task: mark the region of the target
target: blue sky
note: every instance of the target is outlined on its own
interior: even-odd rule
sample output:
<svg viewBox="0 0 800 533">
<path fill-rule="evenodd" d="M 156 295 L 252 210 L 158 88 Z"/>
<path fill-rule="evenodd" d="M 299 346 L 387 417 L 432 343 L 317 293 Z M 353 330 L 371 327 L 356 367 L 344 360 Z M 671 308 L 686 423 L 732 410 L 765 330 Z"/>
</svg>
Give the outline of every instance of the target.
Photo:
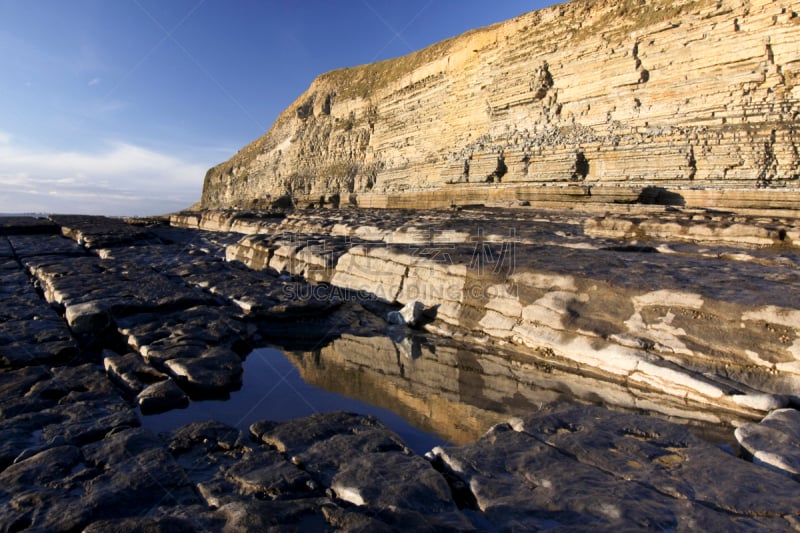
<svg viewBox="0 0 800 533">
<path fill-rule="evenodd" d="M 330 70 L 400 56 L 470 29 L 494 23 L 554 3 L 528 0 L 294 0 L 0 0 L 0 213 L 47 212 L 122 215 L 162 214 L 185 208 L 199 199 L 205 171 L 267 131 L 277 115 L 310 85 L 315 76 Z"/>
</svg>

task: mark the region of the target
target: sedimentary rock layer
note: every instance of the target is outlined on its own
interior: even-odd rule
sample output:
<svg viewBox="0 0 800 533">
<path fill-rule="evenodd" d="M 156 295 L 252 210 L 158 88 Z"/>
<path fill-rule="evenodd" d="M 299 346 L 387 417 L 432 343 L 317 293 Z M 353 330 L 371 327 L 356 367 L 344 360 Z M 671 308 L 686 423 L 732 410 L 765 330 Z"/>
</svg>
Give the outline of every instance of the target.
<svg viewBox="0 0 800 533">
<path fill-rule="evenodd" d="M 607 199 L 634 201 L 646 187 L 727 189 L 730 195 L 713 197 L 692 192 L 690 202 L 771 204 L 784 193 L 753 196 L 754 188 L 796 187 L 800 173 L 797 129 L 800 59 L 800 10 L 795 2 L 723 0 L 635 1 L 577 0 L 530 13 L 456 37 L 404 57 L 322 74 L 279 116 L 270 131 L 206 174 L 201 204 L 208 208 L 262 205 L 280 198 L 297 203 L 338 203 L 377 207 L 417 207 L 504 201 L 565 202 Z"/>
<path fill-rule="evenodd" d="M 227 260 L 242 261 L 254 268 L 303 276 L 344 289 L 343 298 L 373 297 L 391 303 L 421 302 L 436 318 L 426 326 L 430 331 L 483 344 L 505 344 L 597 374 L 637 390 L 664 392 L 684 401 L 707 404 L 745 416 L 779 407 L 800 394 L 798 298 L 800 290 L 795 249 L 797 227 L 794 220 L 673 210 L 656 217 L 609 215 L 604 217 L 536 211 L 489 211 L 435 212 L 332 210 L 291 215 L 265 233 L 250 234 L 227 248 Z M 237 214 L 229 213 L 225 227 L 236 225 Z M 174 223 L 195 221 L 175 215 Z M 221 224 L 219 214 L 209 217 L 213 224 Z M 266 230 L 264 225 L 254 224 L 254 231 Z"/>
</svg>

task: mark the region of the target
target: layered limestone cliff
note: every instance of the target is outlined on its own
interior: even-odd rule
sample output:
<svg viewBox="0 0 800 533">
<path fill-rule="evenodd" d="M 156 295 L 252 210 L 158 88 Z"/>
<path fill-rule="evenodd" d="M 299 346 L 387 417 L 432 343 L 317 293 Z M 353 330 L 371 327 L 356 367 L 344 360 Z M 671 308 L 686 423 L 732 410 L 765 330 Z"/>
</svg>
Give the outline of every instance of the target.
<svg viewBox="0 0 800 533">
<path fill-rule="evenodd" d="M 207 208 L 257 206 L 290 196 L 296 204 L 327 202 L 377 207 L 436 206 L 449 202 L 476 203 L 486 199 L 635 200 L 643 187 L 734 189 L 793 188 L 800 184 L 800 140 L 796 126 L 800 105 L 800 2 L 749 0 L 625 0 L 576 0 L 461 35 L 404 57 L 323 74 L 279 117 L 269 132 L 206 174 L 201 206 Z"/>
</svg>

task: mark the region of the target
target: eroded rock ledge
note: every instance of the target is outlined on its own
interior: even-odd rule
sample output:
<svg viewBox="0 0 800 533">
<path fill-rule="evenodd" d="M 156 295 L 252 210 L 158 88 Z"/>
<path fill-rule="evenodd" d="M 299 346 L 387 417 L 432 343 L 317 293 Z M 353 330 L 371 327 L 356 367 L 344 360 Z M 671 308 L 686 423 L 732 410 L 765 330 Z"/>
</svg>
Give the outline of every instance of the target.
<svg viewBox="0 0 800 533">
<path fill-rule="evenodd" d="M 227 247 L 226 258 L 254 268 L 285 272 L 393 303 L 422 302 L 436 317 L 425 328 L 433 333 L 485 343 L 516 347 L 561 364 L 570 364 L 632 388 L 665 392 L 686 401 L 710 404 L 745 417 L 784 406 L 800 392 L 799 331 L 798 227 L 794 218 L 744 216 L 704 210 L 650 209 L 650 220 L 630 208 L 629 214 L 612 213 L 601 216 L 577 212 L 470 210 L 451 212 L 371 211 L 312 211 L 287 215 L 283 220 L 259 219 L 229 211 L 171 217 L 175 225 L 236 230 L 251 233 Z"/>
<path fill-rule="evenodd" d="M 737 222 L 786 230 L 772 246 L 616 240 L 585 235 L 593 216 L 532 211 L 435 213 L 319 211 L 291 217 L 208 213 L 172 222 L 259 228 L 255 235 L 161 226 L 142 227 L 97 217 L 3 220 L 0 226 L 0 313 L 0 526 L 3 530 L 92 531 L 254 531 L 276 527 L 322 530 L 431 530 L 722 529 L 792 530 L 800 520 L 797 504 L 796 383 L 789 357 L 796 342 L 797 263 L 791 219 Z M 357 414 L 327 413 L 282 423 L 263 420 L 243 430 L 210 420 L 157 436 L 140 427 L 142 411 L 171 409 L 210 395 L 223 395 L 237 388 L 247 351 L 268 340 L 306 339 L 322 328 L 330 337 L 315 359 L 335 363 L 329 369 L 365 368 L 361 385 L 374 380 L 375 394 L 424 407 L 433 427 L 449 418 L 462 444 L 437 448 L 423 458 L 378 420 Z M 434 308 L 421 291 L 443 286 L 439 308 L 422 321 L 428 332 L 386 325 L 384 314 L 410 295 Z M 700 422 L 731 432 L 737 424 L 744 457 L 694 436 Z M 480 402 L 468 399 L 468 381 L 483 381 Z M 636 358 L 634 372 L 614 372 L 627 357 Z M 539 329 L 535 336 L 514 332 L 525 321 Z M 309 375 L 323 370 L 303 359 L 297 363 Z M 479 422 L 506 419 L 484 435 Z M 636 411 L 690 421 L 679 425 Z M 485 403 L 507 406 L 510 410 L 490 413 Z M 488 315 L 512 316 L 519 309 L 514 325 Z M 740 291 L 729 290 L 731 279 L 739 280 Z M 562 398 L 573 387 L 577 392 L 568 403 Z M 464 228 L 483 228 L 478 238 Z M 499 299 L 487 289 L 502 286 Z M 623 339 L 619 324 L 632 329 Z"/>
</svg>

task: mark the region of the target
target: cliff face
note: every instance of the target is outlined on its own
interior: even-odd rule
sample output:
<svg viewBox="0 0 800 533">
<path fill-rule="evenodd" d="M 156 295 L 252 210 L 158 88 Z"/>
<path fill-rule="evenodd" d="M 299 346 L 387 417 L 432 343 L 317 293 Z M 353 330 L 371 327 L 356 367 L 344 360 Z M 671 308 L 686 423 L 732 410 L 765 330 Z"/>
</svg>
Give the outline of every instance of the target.
<svg viewBox="0 0 800 533">
<path fill-rule="evenodd" d="M 410 196 L 443 189 L 454 194 L 488 181 L 509 190 L 552 184 L 580 184 L 588 188 L 627 187 L 771 188 L 800 185 L 800 136 L 796 128 L 800 106 L 800 2 L 747 0 L 641 1 L 575 0 L 468 33 L 404 57 L 321 75 L 276 121 L 270 131 L 221 164 L 207 171 L 201 203 L 206 208 L 259 205 L 289 194 L 297 203 L 339 198 L 343 204 L 381 205 L 381 198 Z"/>
</svg>

